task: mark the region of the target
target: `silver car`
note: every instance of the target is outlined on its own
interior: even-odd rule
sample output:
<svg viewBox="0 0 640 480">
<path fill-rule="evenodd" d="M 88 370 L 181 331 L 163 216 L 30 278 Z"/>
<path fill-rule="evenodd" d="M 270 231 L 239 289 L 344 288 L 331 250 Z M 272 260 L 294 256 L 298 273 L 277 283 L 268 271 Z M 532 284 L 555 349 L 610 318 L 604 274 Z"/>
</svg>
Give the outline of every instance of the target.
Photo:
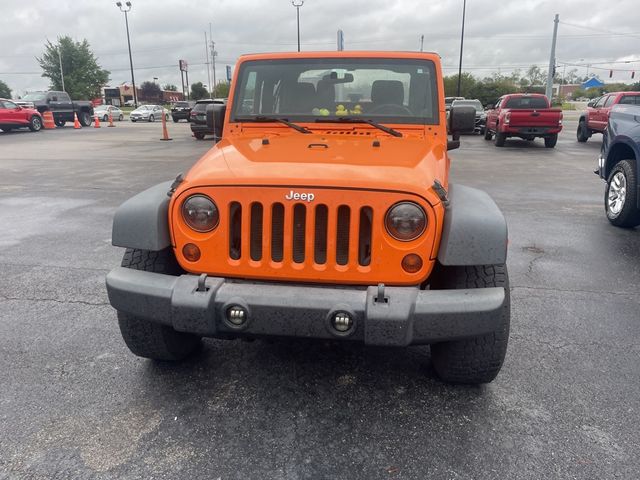
<svg viewBox="0 0 640 480">
<path fill-rule="evenodd" d="M 108 121 L 110 112 L 114 121 L 124 121 L 124 112 L 116 106 L 110 105 L 100 105 L 94 108 L 94 114 L 97 115 L 100 120 L 104 122 Z"/>
<path fill-rule="evenodd" d="M 145 121 L 152 122 L 158 119 L 162 119 L 162 115 L 165 114 L 165 120 L 169 120 L 169 111 L 161 106 L 157 105 L 142 105 L 130 113 L 129 117 L 132 122 L 141 121 Z"/>
</svg>

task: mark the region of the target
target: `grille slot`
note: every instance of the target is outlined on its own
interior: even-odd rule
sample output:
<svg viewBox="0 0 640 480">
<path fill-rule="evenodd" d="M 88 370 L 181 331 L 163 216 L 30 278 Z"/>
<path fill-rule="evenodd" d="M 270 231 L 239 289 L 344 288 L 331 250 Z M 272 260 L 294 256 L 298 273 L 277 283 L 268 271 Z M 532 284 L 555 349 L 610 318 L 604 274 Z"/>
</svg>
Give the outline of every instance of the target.
<svg viewBox="0 0 640 480">
<path fill-rule="evenodd" d="M 251 206 L 251 215 L 250 238 L 250 256 L 252 260 L 257 261 L 261 260 L 263 247 L 262 241 L 263 235 L 263 206 L 259 203 L 253 203 Z"/>
<path fill-rule="evenodd" d="M 338 208 L 337 217 L 336 251 L 336 262 L 340 265 L 347 265 L 349 258 L 349 235 L 350 213 L 350 207 L 343 205 Z"/>
<path fill-rule="evenodd" d="M 325 264 L 327 260 L 327 237 L 328 215 L 328 207 L 325 205 L 317 205 L 315 212 L 315 227 L 314 250 L 314 261 L 318 264 Z"/>
<path fill-rule="evenodd" d="M 372 229 L 373 219 L 373 210 L 369 207 L 364 207 L 360 209 L 359 230 L 358 257 L 358 263 L 362 266 L 368 266 L 371 262 Z"/>
<path fill-rule="evenodd" d="M 236 202 L 231 202 L 229 212 L 229 256 L 234 260 L 239 260 L 241 257 L 241 247 L 242 225 L 242 207 L 240 203 Z"/>
<path fill-rule="evenodd" d="M 293 230 L 292 241 L 293 255 L 292 255 L 294 263 L 303 263 L 305 258 L 305 239 L 306 217 L 306 207 L 302 204 L 295 204 L 293 211 Z"/>
<path fill-rule="evenodd" d="M 280 203 L 276 203 L 272 205 L 271 244 L 271 257 L 273 261 L 280 262 L 283 260 L 284 240 L 284 206 Z"/>
</svg>

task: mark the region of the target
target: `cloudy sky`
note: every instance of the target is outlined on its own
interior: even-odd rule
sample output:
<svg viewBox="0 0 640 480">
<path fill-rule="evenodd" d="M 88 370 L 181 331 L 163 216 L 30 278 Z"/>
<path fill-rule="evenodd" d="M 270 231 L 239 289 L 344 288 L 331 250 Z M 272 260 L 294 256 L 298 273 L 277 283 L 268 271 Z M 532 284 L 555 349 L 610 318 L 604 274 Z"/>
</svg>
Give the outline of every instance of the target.
<svg viewBox="0 0 640 480">
<path fill-rule="evenodd" d="M 535 64 L 547 70 L 554 14 L 561 14 L 556 58 L 561 72 L 565 64 L 575 64 L 579 74 L 596 73 L 604 80 L 609 81 L 609 69 L 614 69 L 612 81 L 631 81 L 631 70 L 638 70 L 636 81 L 640 79 L 640 15 L 636 0 L 621 0 L 608 4 L 594 0 L 467 0 L 463 69 L 481 77 L 496 71 L 506 73 Z M 217 78 L 224 77 L 224 69 L 242 53 L 296 50 L 296 14 L 290 0 L 131 0 L 134 5 L 129 17 L 135 73 L 137 83 L 157 77 L 159 82 L 180 85 L 178 59 L 186 59 L 190 65 L 189 81 L 208 83 L 205 62 L 204 34 L 211 21 L 217 53 Z M 333 50 L 336 45 L 336 30 L 343 29 L 345 37 L 345 49 L 416 50 L 420 49 L 420 37 L 424 34 L 424 49 L 437 52 L 442 56 L 445 74 L 455 73 L 457 69 L 463 0 L 306 0 L 300 10 L 302 50 Z M 47 87 L 48 81 L 42 77 L 35 57 L 41 55 L 45 40 L 64 35 L 89 41 L 102 67 L 111 71 L 111 86 L 130 80 L 124 19 L 113 0 L 0 0 L 0 77 L 18 94 Z"/>
</svg>

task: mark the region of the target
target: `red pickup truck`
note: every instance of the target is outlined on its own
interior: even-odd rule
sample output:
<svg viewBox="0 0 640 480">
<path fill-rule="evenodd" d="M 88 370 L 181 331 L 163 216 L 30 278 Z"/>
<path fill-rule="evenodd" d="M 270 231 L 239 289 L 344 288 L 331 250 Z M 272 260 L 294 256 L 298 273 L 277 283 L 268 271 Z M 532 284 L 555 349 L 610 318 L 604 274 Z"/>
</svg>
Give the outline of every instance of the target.
<svg viewBox="0 0 640 480">
<path fill-rule="evenodd" d="M 586 112 L 580 116 L 577 132 L 577 141 L 584 143 L 591 137 L 593 133 L 603 133 L 608 124 L 609 116 L 612 107 L 617 104 L 640 105 L 640 92 L 637 91 L 633 92 L 614 92 L 604 95 L 589 102 Z"/>
<path fill-rule="evenodd" d="M 561 109 L 550 108 L 549 99 L 543 94 L 510 94 L 502 96 L 487 114 L 485 134 L 485 139 L 490 141 L 495 134 L 495 146 L 503 147 L 507 138 L 516 137 L 531 141 L 538 137 L 544 138 L 546 148 L 554 148 L 557 142 L 558 134 L 562 129 L 563 115 Z"/>
</svg>

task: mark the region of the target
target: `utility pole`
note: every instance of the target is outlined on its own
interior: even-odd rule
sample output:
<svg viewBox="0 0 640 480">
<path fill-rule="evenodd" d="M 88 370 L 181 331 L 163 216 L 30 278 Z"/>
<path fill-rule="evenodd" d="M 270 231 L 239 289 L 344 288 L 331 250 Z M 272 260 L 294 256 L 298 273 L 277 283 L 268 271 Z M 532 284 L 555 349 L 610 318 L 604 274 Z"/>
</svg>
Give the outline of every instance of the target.
<svg viewBox="0 0 640 480">
<path fill-rule="evenodd" d="M 463 53 L 464 31 L 465 20 L 466 8 L 466 0 L 463 0 L 463 9 L 462 22 L 460 52 L 459 65 L 459 69 L 457 87 L 457 96 L 459 97 L 461 93 L 461 81 L 462 65 Z"/>
<path fill-rule="evenodd" d="M 209 27 L 209 36 L 211 43 L 210 50 L 212 63 L 213 81 L 213 85 L 210 89 L 211 94 L 209 98 L 215 98 L 215 91 L 217 83 L 216 82 L 216 70 L 215 57 L 217 56 L 217 52 L 215 50 L 215 42 L 213 41 L 212 30 L 212 25 L 210 22 Z M 211 82 L 210 85 L 211 87 Z"/>
<path fill-rule="evenodd" d="M 423 52 L 424 36 L 425 35 L 421 35 L 420 44 L 420 52 Z"/>
<path fill-rule="evenodd" d="M 559 16 L 557 13 L 554 20 L 554 26 L 550 57 L 549 64 L 547 81 L 546 88 L 546 95 L 551 103 L 552 97 L 552 93 L 553 79 L 555 71 L 555 54 Z"/>
<path fill-rule="evenodd" d="M 129 55 L 131 75 L 133 94 L 134 106 L 137 107 L 138 105 L 137 93 L 135 84 L 134 73 L 132 58 L 130 38 L 128 22 L 128 18 L 127 13 L 131 10 L 132 6 L 131 1 L 126 1 L 123 7 L 122 2 L 118 1 L 116 4 L 120 10 L 120 11 L 124 13 L 127 36 L 128 49 Z"/>
<path fill-rule="evenodd" d="M 211 85 L 211 81 L 209 53 L 209 45 L 206 31 L 204 32 L 205 40 L 205 61 L 207 69 L 208 82 L 209 88 Z M 211 91 L 210 93 L 210 98 L 212 98 Z"/>
<path fill-rule="evenodd" d="M 300 7 L 302 7 L 304 3 L 304 0 L 292 0 L 292 5 L 296 8 L 297 18 L 297 47 L 299 53 L 300 51 L 300 18 L 299 13 Z"/>
<path fill-rule="evenodd" d="M 61 76 L 62 90 L 65 91 L 64 76 L 62 63 L 61 52 L 61 47 L 62 46 L 58 45 L 57 51 L 59 59 L 60 72 Z"/>
</svg>

